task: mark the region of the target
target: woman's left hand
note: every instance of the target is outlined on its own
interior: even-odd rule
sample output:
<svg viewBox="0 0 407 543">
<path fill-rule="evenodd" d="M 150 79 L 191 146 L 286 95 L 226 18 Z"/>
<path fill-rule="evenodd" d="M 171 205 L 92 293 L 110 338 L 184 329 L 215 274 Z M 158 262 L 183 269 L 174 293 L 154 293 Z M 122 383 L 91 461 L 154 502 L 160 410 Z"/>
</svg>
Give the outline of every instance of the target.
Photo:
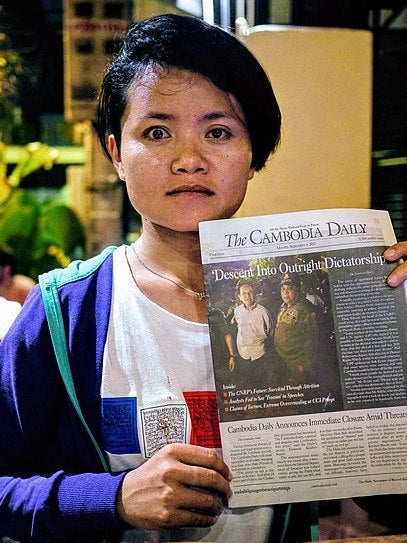
<svg viewBox="0 0 407 543">
<path fill-rule="evenodd" d="M 398 286 L 404 282 L 407 278 L 407 260 L 400 263 L 390 274 L 387 279 L 387 282 L 390 286 L 394 287 Z M 403 241 L 395 244 L 390 247 L 385 251 L 383 256 L 389 261 L 393 262 L 403 258 L 403 257 L 407 257 L 407 241 Z"/>
</svg>

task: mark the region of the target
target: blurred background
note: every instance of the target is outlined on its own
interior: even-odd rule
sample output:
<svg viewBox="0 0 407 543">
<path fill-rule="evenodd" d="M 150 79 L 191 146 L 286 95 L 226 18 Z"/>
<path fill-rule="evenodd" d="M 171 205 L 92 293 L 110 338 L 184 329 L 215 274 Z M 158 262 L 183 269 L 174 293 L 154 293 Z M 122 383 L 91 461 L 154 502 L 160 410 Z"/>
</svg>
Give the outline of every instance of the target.
<svg viewBox="0 0 407 543">
<path fill-rule="evenodd" d="M 129 23 L 155 14 L 171 12 L 198 16 L 237 35 L 257 56 L 269 74 L 283 112 L 283 135 L 281 147 L 264 171 L 251 183 L 247 199 L 238 214 L 249 215 L 328 207 L 372 207 L 389 210 L 398 239 L 407 238 L 406 117 L 407 2 L 398 0 L 212 0 L 29 0 L 1 0 L 0 5 L 0 159 L 2 170 L 0 184 L 0 242 L 13 245 L 24 273 L 33 276 L 55 265 L 64 265 L 73 258 L 93 255 L 107 245 L 131 241 L 140 231 L 139 217 L 131 210 L 122 185 L 117 179 L 110 164 L 101 154 L 94 137 L 95 102 L 104 67 L 115 52 Z"/>
</svg>

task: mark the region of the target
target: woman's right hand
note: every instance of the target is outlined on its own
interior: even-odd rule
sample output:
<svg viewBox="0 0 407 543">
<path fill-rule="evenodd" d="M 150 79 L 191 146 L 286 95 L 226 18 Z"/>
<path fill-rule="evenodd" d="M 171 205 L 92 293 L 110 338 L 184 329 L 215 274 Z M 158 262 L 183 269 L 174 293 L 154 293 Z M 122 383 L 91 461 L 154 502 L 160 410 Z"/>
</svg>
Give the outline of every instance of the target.
<svg viewBox="0 0 407 543">
<path fill-rule="evenodd" d="M 390 247 L 385 251 L 383 256 L 389 261 L 396 261 L 404 258 L 404 262 L 400 261 L 399 264 L 392 272 L 389 276 L 387 281 L 390 286 L 395 287 L 401 285 L 407 278 L 407 241 L 402 241 L 404 242 L 399 242 Z"/>
<path fill-rule="evenodd" d="M 119 516 L 127 523 L 139 529 L 150 530 L 163 530 L 183 526 L 204 527 L 213 526 L 223 509 L 222 501 L 231 497 L 231 489 L 230 485 L 231 475 L 227 466 L 216 452 L 207 448 L 183 444 L 172 444 L 164 447 L 140 467 L 131 471 L 124 477 L 117 504 Z"/>
</svg>

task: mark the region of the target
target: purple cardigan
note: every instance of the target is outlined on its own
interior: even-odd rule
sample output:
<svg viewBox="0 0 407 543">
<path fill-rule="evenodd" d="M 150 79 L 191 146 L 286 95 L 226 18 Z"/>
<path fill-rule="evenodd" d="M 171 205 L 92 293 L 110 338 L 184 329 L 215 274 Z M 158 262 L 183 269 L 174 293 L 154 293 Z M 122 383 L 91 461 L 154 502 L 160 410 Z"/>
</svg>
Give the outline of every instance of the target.
<svg viewBox="0 0 407 543">
<path fill-rule="evenodd" d="M 118 532 L 123 526 L 115 511 L 115 501 L 124 473 L 105 473 L 89 438 L 84 431 L 68 399 L 57 368 L 44 311 L 40 290 L 36 285 L 19 315 L 0 345 L 0 534 L 21 541 L 46 542 L 66 540 L 72 542 L 99 541 Z M 112 270 L 112 247 L 100 255 L 83 263 L 75 262 L 66 269 L 56 271 L 62 310 L 64 318 L 70 361 L 79 401 L 86 420 L 99 443 L 102 443 L 100 423 L 100 388 L 103 354 L 111 302 Z"/>
</svg>

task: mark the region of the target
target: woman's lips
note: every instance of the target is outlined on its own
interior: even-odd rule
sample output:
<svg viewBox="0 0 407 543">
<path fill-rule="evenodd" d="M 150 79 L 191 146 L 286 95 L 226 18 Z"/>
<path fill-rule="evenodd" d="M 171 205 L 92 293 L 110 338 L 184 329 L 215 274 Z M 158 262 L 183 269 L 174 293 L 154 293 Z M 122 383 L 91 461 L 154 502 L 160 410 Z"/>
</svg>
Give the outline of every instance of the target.
<svg viewBox="0 0 407 543">
<path fill-rule="evenodd" d="M 200 185 L 191 185 L 187 184 L 189 185 L 182 185 L 174 188 L 166 193 L 168 195 L 174 195 L 188 193 L 195 193 L 202 194 L 210 196 L 214 194 L 212 190 L 207 187 Z"/>
</svg>

